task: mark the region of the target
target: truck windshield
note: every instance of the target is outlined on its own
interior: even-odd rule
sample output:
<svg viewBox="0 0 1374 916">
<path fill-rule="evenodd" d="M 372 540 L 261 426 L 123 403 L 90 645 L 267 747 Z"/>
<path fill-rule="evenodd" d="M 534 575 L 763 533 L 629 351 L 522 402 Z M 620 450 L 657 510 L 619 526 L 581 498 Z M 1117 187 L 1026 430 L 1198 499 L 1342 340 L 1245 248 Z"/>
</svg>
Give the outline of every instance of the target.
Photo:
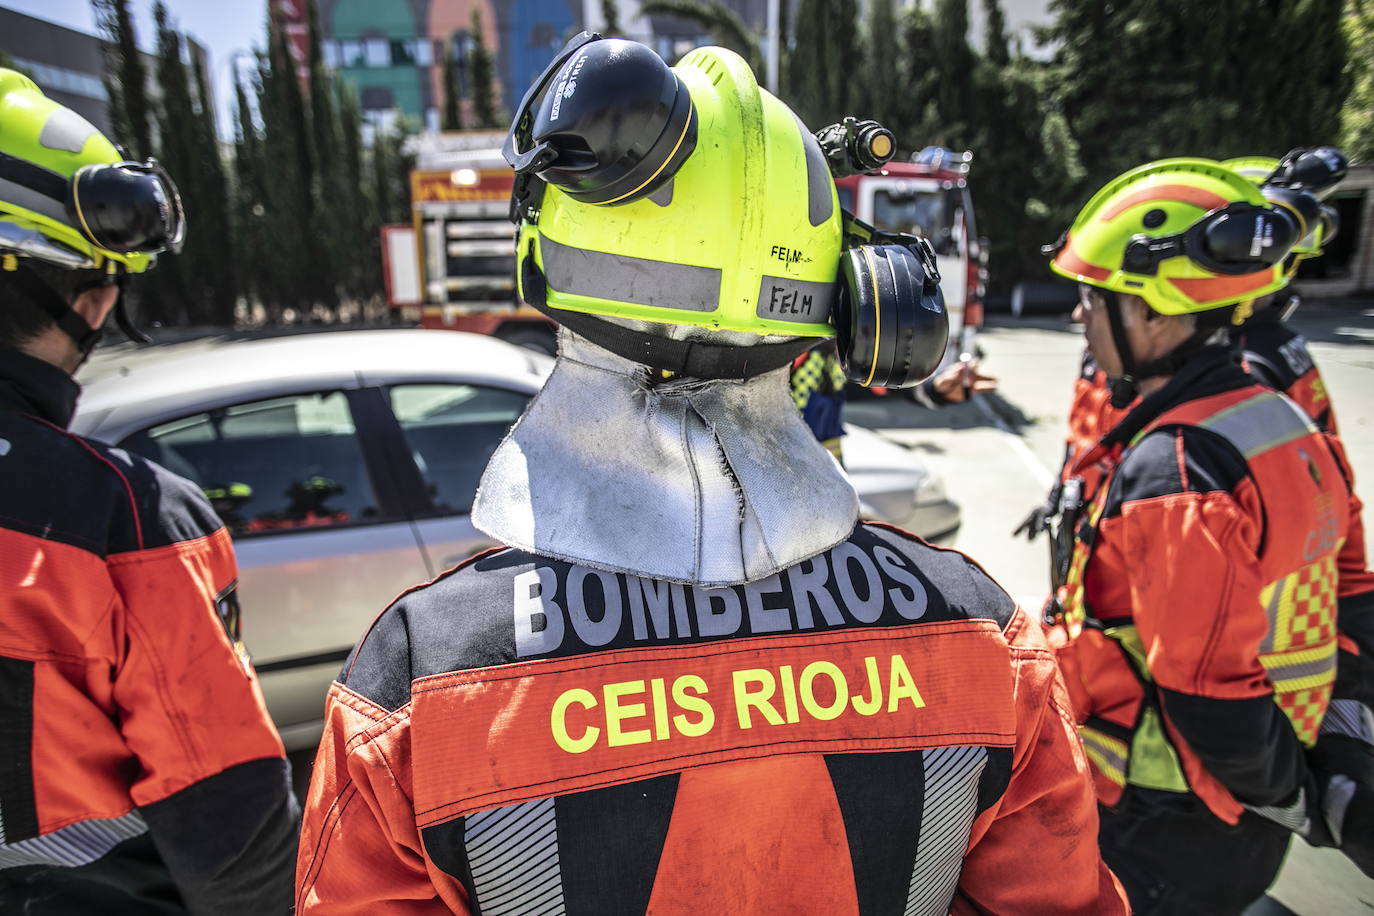
<svg viewBox="0 0 1374 916">
<path fill-rule="evenodd" d="M 958 207 L 957 191 L 950 189 L 913 189 L 891 188 L 875 190 L 873 201 L 873 215 L 876 228 L 888 231 L 907 233 L 927 238 L 937 255 L 956 255 L 957 251 L 954 229 Z"/>
</svg>

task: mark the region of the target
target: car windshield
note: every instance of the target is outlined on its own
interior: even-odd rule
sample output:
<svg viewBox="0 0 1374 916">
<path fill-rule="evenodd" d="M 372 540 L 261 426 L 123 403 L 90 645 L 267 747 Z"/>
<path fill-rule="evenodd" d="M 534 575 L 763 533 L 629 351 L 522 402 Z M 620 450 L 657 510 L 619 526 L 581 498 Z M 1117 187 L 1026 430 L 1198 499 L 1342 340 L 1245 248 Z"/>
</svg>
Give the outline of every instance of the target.
<svg viewBox="0 0 1374 916">
<path fill-rule="evenodd" d="M 938 255 L 956 255 L 955 230 L 956 215 L 958 208 L 957 191 L 952 189 L 897 187 L 881 188 L 874 192 L 873 213 L 876 228 L 887 231 L 907 233 L 927 238 Z"/>
</svg>

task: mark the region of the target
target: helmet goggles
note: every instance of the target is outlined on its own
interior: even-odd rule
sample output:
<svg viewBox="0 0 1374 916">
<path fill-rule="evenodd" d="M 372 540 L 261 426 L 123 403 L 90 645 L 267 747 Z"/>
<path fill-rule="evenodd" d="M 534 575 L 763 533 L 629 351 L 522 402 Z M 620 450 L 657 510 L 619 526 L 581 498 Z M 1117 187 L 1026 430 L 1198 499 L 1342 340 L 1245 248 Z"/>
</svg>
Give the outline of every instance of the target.
<svg viewBox="0 0 1374 916">
<path fill-rule="evenodd" d="M 45 197 L 61 207 L 68 223 L 96 248 L 117 254 L 154 254 L 166 250 L 179 251 L 185 235 L 185 215 L 176 185 L 159 163 L 152 159 L 142 163 L 127 161 L 82 166 L 68 181 L 56 173 L 19 158 L 0 152 L 0 177 Z"/>
<path fill-rule="evenodd" d="M 184 240 L 185 226 L 184 210 L 175 183 L 156 160 L 150 159 L 143 163 L 127 161 L 103 165 L 89 165 L 78 170 L 71 181 L 67 207 L 85 236 L 98 247 L 124 254 L 137 253 L 151 254 L 166 250 L 179 251 Z"/>
</svg>

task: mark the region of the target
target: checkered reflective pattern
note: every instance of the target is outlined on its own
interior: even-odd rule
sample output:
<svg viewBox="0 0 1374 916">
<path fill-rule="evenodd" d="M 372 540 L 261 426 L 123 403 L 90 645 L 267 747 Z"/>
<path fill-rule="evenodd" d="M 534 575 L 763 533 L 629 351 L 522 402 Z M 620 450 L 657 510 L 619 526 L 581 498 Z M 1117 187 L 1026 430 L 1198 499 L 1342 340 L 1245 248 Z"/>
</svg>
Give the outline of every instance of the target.
<svg viewBox="0 0 1374 916">
<path fill-rule="evenodd" d="M 1333 554 L 1275 581 L 1262 590 L 1260 598 L 1269 619 L 1269 630 L 1261 644 L 1260 659 L 1274 685 L 1276 702 L 1289 718 L 1299 738 L 1308 745 L 1315 743 L 1322 719 L 1329 704 L 1336 673 L 1337 636 L 1336 631 L 1336 560 Z"/>
<path fill-rule="evenodd" d="M 794 403 L 798 410 L 803 410 L 814 393 L 822 387 L 822 383 L 828 381 L 827 391 L 841 391 L 845 384 L 845 374 L 838 360 L 823 353 L 812 350 L 806 357 L 800 366 L 794 369 L 791 376 L 791 390 Z"/>
</svg>

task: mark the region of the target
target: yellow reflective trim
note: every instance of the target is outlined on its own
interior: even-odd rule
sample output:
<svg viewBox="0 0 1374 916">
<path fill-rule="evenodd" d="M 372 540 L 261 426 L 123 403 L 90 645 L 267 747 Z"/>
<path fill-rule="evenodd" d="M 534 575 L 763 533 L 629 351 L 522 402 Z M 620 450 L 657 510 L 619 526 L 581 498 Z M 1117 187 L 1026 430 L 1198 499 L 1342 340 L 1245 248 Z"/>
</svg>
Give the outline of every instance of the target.
<svg viewBox="0 0 1374 916">
<path fill-rule="evenodd" d="M 863 384 L 866 388 L 872 381 L 875 375 L 881 337 L 881 308 L 879 300 L 877 277 L 877 267 L 870 249 L 866 246 L 861 249 L 869 265 L 873 288 L 873 299 L 875 315 L 874 353 L 872 366 L 869 375 Z"/>
<path fill-rule="evenodd" d="M 1124 770 L 1128 749 L 1125 743 L 1088 726 L 1079 726 L 1079 732 L 1085 753 L 1103 774 L 1113 782 L 1124 787 L 1127 783 Z"/>
<path fill-rule="evenodd" d="M 1165 732 L 1157 710 L 1147 706 L 1142 712 L 1133 735 L 1130 752 L 1128 781 L 1133 785 L 1164 791 L 1188 792 L 1189 788 L 1176 750 Z"/>
<path fill-rule="evenodd" d="M 1260 658 L 1262 663 L 1267 667 L 1284 667 L 1335 658 L 1338 648 L 1335 638 L 1311 647 L 1261 654 Z"/>
<path fill-rule="evenodd" d="M 664 159 L 663 163 L 640 185 L 632 190 L 612 199 L 597 205 L 602 206 L 613 204 L 640 191 L 655 179 L 675 156 L 695 118 L 695 105 L 690 105 L 689 110 L 689 116 L 684 125 L 681 133 L 668 157 Z"/>
</svg>

